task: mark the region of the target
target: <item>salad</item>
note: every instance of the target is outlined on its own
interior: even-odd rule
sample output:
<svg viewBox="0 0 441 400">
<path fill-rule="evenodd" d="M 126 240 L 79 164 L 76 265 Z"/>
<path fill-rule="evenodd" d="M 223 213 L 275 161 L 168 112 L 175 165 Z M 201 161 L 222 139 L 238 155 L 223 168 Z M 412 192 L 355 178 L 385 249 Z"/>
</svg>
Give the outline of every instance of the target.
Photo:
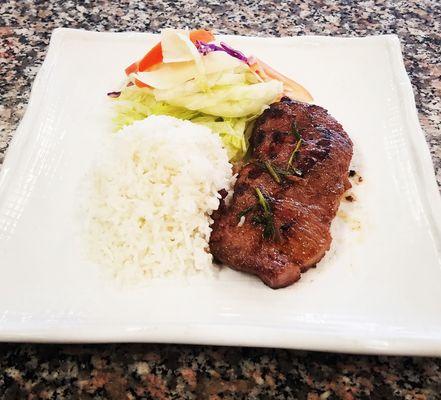
<svg viewBox="0 0 441 400">
<path fill-rule="evenodd" d="M 272 103 L 285 95 L 297 100 L 307 102 L 312 100 L 310 94 L 300 85 L 279 73 L 260 60 L 252 56 L 247 56 L 225 43 L 216 41 L 215 36 L 208 30 L 188 30 L 166 29 L 161 32 L 161 41 L 150 49 L 142 59 L 133 63 L 125 69 L 126 80 L 121 91 L 108 93 L 116 101 L 114 123 L 117 130 L 138 120 L 143 119 L 150 115 L 167 115 L 186 120 L 209 127 L 212 131 L 220 136 L 231 161 L 238 161 L 244 157 L 248 147 L 247 133 L 252 121 L 256 118 Z"/>
</svg>

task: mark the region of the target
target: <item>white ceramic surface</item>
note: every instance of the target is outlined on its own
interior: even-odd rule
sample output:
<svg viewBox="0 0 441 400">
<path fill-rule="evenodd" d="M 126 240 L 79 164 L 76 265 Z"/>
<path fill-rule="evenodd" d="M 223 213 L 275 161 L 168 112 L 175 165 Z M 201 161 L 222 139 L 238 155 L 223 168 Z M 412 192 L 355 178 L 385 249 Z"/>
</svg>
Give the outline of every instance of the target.
<svg viewBox="0 0 441 400">
<path fill-rule="evenodd" d="M 147 50 L 158 39 L 154 35 L 134 33 L 95 33 L 60 28 L 54 32 L 46 59 L 34 84 L 29 106 L 10 147 L 0 173 L 0 341 L 89 342 L 138 341 L 263 346 L 367 353 L 441 355 L 441 203 L 427 146 L 418 122 L 411 87 L 403 65 L 398 38 L 394 36 L 355 38 L 302 37 L 277 39 L 270 38 L 224 37 L 226 41 L 248 53 L 253 53 L 303 84 L 313 94 L 316 103 L 325 107 L 343 124 L 355 144 L 354 166 L 364 178 L 364 182 L 353 187 L 356 203 L 344 203 L 332 227 L 334 239 L 331 250 L 317 268 L 303 275 L 301 281 L 289 288 L 273 291 L 254 278 L 225 269 L 217 278 L 154 280 L 141 287 L 123 288 L 104 274 L 102 268 L 87 261 L 82 255 L 78 215 L 78 187 L 99 148 L 100 141 L 110 130 L 109 102 L 105 92 L 117 89 L 123 77 L 123 69 Z"/>
</svg>

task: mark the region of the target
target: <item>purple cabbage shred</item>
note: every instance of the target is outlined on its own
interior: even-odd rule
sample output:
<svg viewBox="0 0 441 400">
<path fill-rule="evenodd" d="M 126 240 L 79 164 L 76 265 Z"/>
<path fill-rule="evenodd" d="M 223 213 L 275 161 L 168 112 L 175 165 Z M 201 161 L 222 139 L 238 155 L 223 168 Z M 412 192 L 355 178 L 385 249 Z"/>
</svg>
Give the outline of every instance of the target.
<svg viewBox="0 0 441 400">
<path fill-rule="evenodd" d="M 223 51 L 223 49 L 219 46 L 213 43 L 207 43 L 197 40 L 195 44 L 199 52 L 203 55 L 205 55 L 213 51 Z"/>
<path fill-rule="evenodd" d="M 221 42 L 220 44 L 224 51 L 230 55 L 246 63 L 248 63 L 248 59 L 244 54 L 239 51 L 234 49 L 225 43 Z"/>
<path fill-rule="evenodd" d="M 199 52 L 203 55 L 205 55 L 213 51 L 223 51 L 231 56 L 236 58 L 248 64 L 248 58 L 244 54 L 239 51 L 234 49 L 225 43 L 221 42 L 220 46 L 216 44 L 212 43 L 207 43 L 197 40 L 195 44 Z"/>
<path fill-rule="evenodd" d="M 108 96 L 112 98 L 117 98 L 121 95 L 121 91 L 115 91 L 107 93 L 107 97 Z"/>
</svg>

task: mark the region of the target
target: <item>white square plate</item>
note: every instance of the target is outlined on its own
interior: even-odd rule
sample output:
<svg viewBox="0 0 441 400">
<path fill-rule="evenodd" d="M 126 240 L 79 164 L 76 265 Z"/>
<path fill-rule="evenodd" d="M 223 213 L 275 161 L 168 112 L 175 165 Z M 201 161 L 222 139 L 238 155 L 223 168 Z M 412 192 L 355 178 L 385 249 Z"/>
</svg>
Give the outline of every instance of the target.
<svg viewBox="0 0 441 400">
<path fill-rule="evenodd" d="M 224 37 L 230 44 L 270 62 L 275 68 L 301 82 L 313 94 L 316 103 L 325 107 L 345 127 L 355 144 L 354 166 L 364 178 L 364 182 L 353 187 L 356 203 L 344 203 L 332 227 L 334 239 L 331 250 L 317 268 L 306 273 L 298 283 L 286 289 L 271 290 L 255 278 L 226 269 L 217 277 L 150 281 L 143 287 L 124 289 L 102 273 L 102 268 L 87 261 L 82 255 L 77 219 L 78 187 L 89 167 L 103 135 L 108 135 L 110 128 L 109 102 L 105 94 L 119 85 L 124 67 L 139 57 L 158 39 L 156 35 L 135 33 L 99 33 L 60 29 L 54 32 L 46 59 L 34 84 L 29 106 L 10 147 L 0 175 L 0 340 L 7 341 L 89 342 L 168 342 L 279 347 L 366 353 L 441 355 L 441 203 L 427 146 L 419 125 L 410 84 L 404 68 L 397 37 L 341 38 L 320 37 L 272 38 Z"/>
</svg>

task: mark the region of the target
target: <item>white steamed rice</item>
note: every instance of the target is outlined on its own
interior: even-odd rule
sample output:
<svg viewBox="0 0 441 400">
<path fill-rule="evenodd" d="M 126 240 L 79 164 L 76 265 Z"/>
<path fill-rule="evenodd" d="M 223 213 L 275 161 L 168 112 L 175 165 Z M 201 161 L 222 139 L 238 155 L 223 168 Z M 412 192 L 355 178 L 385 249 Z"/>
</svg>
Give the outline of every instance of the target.
<svg viewBox="0 0 441 400">
<path fill-rule="evenodd" d="M 208 250 L 210 214 L 219 207 L 219 189 L 228 188 L 232 177 L 231 164 L 218 136 L 205 127 L 166 116 L 151 116 L 124 128 L 113 137 L 105 149 L 92 175 L 86 214 L 87 219 L 86 233 L 90 257 L 96 262 L 111 267 L 114 273 L 136 278 L 141 274 L 148 277 L 166 276 L 172 273 L 191 274 L 197 271 L 212 269 L 212 257 Z"/>
</svg>

